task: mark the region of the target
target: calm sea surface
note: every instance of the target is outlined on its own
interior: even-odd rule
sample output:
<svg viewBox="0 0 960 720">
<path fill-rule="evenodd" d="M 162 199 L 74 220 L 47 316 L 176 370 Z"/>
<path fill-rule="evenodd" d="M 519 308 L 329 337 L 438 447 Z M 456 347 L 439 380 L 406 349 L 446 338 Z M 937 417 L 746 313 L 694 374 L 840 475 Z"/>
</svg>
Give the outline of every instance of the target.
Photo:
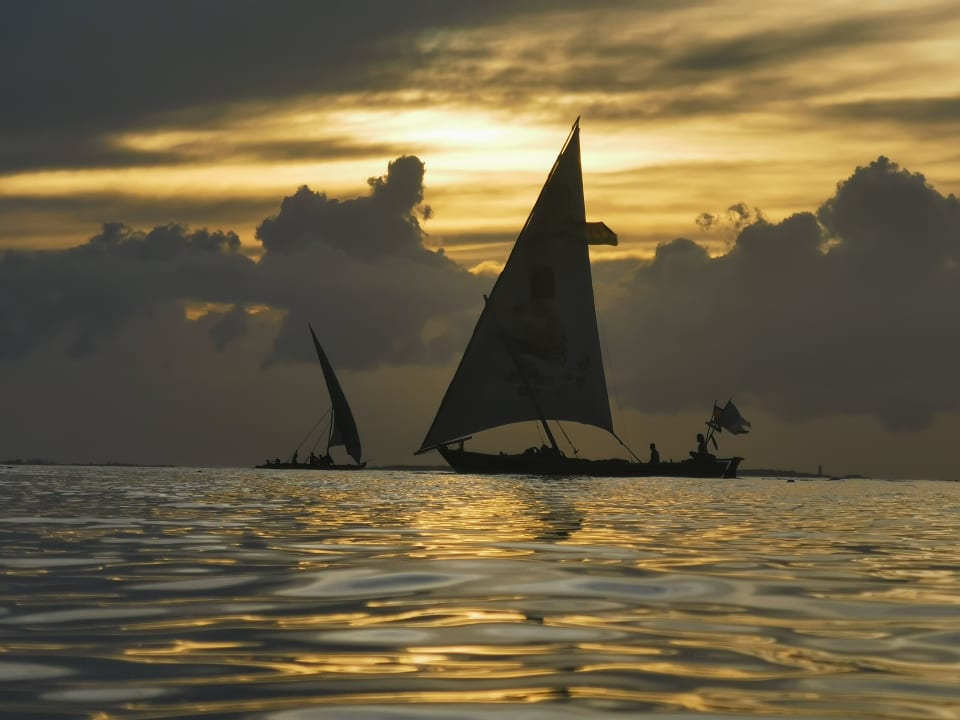
<svg viewBox="0 0 960 720">
<path fill-rule="evenodd" d="M 353 472 L 0 466 L 0 714 L 5 718 L 200 718 L 437 720 L 661 717 L 674 718 L 960 718 L 960 482 L 629 479 L 554 480 L 461 476 L 443 472 Z"/>
</svg>

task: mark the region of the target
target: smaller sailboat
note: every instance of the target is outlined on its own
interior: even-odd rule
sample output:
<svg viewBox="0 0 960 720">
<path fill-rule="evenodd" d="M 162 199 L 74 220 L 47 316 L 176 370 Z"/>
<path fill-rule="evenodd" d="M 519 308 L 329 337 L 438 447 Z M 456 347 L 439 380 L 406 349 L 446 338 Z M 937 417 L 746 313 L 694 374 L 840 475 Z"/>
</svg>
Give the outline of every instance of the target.
<svg viewBox="0 0 960 720">
<path fill-rule="evenodd" d="M 321 366 L 331 404 L 330 410 L 322 416 L 297 447 L 288 460 L 282 460 L 278 457 L 272 461 L 268 459 L 265 463 L 255 467 L 265 469 L 348 470 L 357 470 L 365 467 L 367 462 L 361 462 L 362 450 L 358 430 L 346 397 L 331 365 L 312 327 L 308 324 L 313 343 Z M 306 457 L 300 459 L 300 452 L 303 446 L 327 416 L 330 416 L 326 436 L 326 448 L 323 453 L 318 455 L 315 451 L 323 437 L 318 438 Z M 337 464 L 330 454 L 330 448 L 342 445 L 355 464 Z"/>
</svg>

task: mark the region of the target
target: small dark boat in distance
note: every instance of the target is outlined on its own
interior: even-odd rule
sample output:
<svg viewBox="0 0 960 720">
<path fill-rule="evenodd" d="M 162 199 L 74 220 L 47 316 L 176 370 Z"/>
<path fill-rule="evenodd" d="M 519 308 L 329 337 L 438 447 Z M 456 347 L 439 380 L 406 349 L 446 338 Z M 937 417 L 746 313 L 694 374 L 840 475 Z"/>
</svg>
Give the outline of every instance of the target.
<svg viewBox="0 0 960 720">
<path fill-rule="evenodd" d="M 268 460 L 263 464 L 255 466 L 260 469 L 307 470 L 358 470 L 366 467 L 366 462 L 361 462 L 362 451 L 358 430 L 348 403 L 333 369 L 322 348 L 312 327 L 308 324 L 312 339 L 323 373 L 331 403 L 330 416 L 326 449 L 322 455 L 318 455 L 312 450 L 304 461 L 298 461 L 300 448 L 326 416 L 326 412 L 295 450 L 290 460 L 282 461 L 278 457 L 274 461 Z M 337 464 L 330 454 L 330 447 L 343 446 L 356 464 Z"/>
<path fill-rule="evenodd" d="M 457 473 L 553 476 L 735 478 L 742 457 L 716 458 L 706 446 L 722 428 L 736 435 L 750 427 L 730 401 L 725 408 L 714 407 L 707 437 L 698 436 L 698 447 L 687 460 L 662 461 L 652 445 L 650 462 L 642 462 L 616 434 L 612 419 L 600 345 L 590 265 L 589 245 L 619 243 L 616 235 L 605 223 L 586 221 L 580 150 L 580 130 L 578 117 L 553 166 L 501 272 L 485 302 L 472 335 L 417 455 L 435 449 Z M 566 435 L 560 421 L 570 421 L 602 429 L 618 441 L 634 459 L 589 459 L 568 455 L 559 448 L 551 423 Z M 463 444 L 477 432 L 528 421 L 538 422 L 548 443 L 514 454 L 467 451 Z"/>
</svg>

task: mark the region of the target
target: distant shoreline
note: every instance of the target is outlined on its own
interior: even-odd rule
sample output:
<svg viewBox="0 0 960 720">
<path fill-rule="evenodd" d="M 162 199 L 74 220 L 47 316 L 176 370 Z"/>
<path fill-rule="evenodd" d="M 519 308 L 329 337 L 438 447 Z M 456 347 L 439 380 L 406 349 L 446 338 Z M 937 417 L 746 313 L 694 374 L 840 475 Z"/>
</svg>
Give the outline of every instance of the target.
<svg viewBox="0 0 960 720">
<path fill-rule="evenodd" d="M 0 461 L 0 465 L 13 466 L 71 466 L 94 467 L 122 467 L 171 468 L 177 466 L 169 464 L 151 464 L 131 462 L 107 461 L 63 462 L 36 458 L 26 459 L 17 458 L 15 459 L 8 459 Z"/>
<path fill-rule="evenodd" d="M 767 469 L 740 469 L 737 476 L 744 477 L 765 477 L 788 478 L 821 479 L 828 480 L 851 479 L 867 479 L 866 476 L 859 474 L 846 474 L 837 476 L 820 473 L 812 473 L 793 470 Z"/>
<path fill-rule="evenodd" d="M 192 467 L 194 466 L 179 466 L 171 464 L 160 464 L 111 461 L 63 462 L 39 458 L 0 460 L 0 465 L 13 466 L 69 466 L 92 467 L 133 467 L 156 468 Z M 739 469 L 738 477 L 762 477 L 836 480 L 843 479 L 866 479 L 866 476 L 858 474 L 846 474 L 839 476 L 781 469 L 758 468 L 760 469 Z M 368 470 L 417 472 L 420 471 L 453 471 L 448 465 L 440 465 L 385 464 L 381 465 L 369 466 Z M 227 468 L 232 466 L 201 466 L 205 467 L 222 467 Z M 247 466 L 236 466 L 242 468 Z"/>
</svg>

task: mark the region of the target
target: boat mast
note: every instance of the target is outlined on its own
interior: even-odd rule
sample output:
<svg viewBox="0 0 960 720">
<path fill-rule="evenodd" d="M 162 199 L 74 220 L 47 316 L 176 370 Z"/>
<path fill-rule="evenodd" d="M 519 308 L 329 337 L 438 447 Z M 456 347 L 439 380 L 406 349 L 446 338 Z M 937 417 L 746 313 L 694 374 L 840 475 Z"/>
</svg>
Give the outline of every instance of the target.
<svg viewBox="0 0 960 720">
<path fill-rule="evenodd" d="M 495 321 L 500 332 L 501 339 L 509 355 L 517 370 L 522 383 L 525 388 L 537 414 L 540 422 L 551 445 L 554 451 L 560 456 L 561 452 L 557 442 L 550 428 L 544 413 L 539 403 L 535 392 L 519 360 L 508 342 L 497 317 L 491 306 L 491 314 Z M 485 293 L 483 296 L 485 303 L 488 303 L 488 297 Z"/>
<path fill-rule="evenodd" d="M 708 432 L 705 438 L 705 442 L 708 446 L 711 440 L 715 449 L 718 450 L 718 444 L 715 437 L 715 432 L 721 429 L 716 418 L 716 411 L 718 407 L 716 400 L 714 403 L 714 408 L 711 414 L 711 418 L 705 423 L 708 428 Z"/>
<path fill-rule="evenodd" d="M 325 453 L 325 456 L 329 457 L 330 453 L 330 449 L 333 438 L 335 425 L 336 416 L 334 411 L 331 406 L 330 417 L 330 422 L 328 432 L 327 445 Z"/>
</svg>

